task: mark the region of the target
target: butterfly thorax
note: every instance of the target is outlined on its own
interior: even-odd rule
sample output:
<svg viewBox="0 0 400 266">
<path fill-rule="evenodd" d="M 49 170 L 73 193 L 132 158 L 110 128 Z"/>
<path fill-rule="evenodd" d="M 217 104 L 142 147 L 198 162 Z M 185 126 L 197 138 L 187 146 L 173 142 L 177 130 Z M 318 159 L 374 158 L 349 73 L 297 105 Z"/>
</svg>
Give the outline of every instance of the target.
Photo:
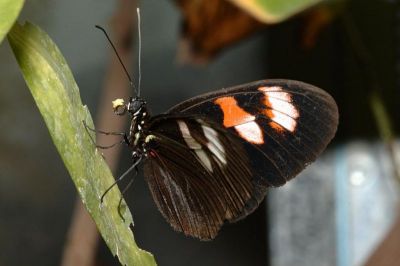
<svg viewBox="0 0 400 266">
<path fill-rule="evenodd" d="M 134 150 L 138 149 L 142 149 L 144 142 L 144 125 L 145 127 L 147 121 L 149 120 L 150 116 L 147 109 L 147 106 L 144 104 L 139 111 L 132 115 L 128 138 L 130 143 L 129 146 L 133 148 Z"/>
<path fill-rule="evenodd" d="M 132 96 L 126 104 L 123 99 L 116 99 L 113 103 L 114 112 L 118 115 L 125 115 L 127 112 L 131 117 L 131 123 L 128 135 L 126 137 L 126 141 L 131 148 L 133 149 L 132 154 L 133 157 L 139 157 L 145 153 L 144 142 L 145 135 L 144 132 L 144 127 L 150 116 L 147 109 L 147 104 L 142 98 L 138 97 L 132 98 Z"/>
</svg>

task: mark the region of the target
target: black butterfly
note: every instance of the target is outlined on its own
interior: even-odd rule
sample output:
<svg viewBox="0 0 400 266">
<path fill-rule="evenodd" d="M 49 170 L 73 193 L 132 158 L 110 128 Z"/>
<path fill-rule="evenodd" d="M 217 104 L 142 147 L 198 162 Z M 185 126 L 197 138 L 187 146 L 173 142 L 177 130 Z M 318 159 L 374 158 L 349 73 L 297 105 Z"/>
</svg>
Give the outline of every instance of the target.
<svg viewBox="0 0 400 266">
<path fill-rule="evenodd" d="M 318 88 L 302 82 L 287 80 L 264 80 L 229 88 L 192 98 L 177 105 L 164 114 L 150 116 L 145 101 L 139 97 L 132 98 L 126 103 L 121 99 L 114 101 L 114 111 L 119 115 L 129 114 L 132 118 L 129 132 L 124 135 L 124 142 L 132 148 L 133 168 L 143 161 L 145 177 L 153 197 L 161 213 L 174 229 L 202 240 L 209 240 L 214 238 L 225 221 L 234 222 L 245 217 L 254 211 L 263 199 L 268 188 L 281 186 L 294 177 L 317 157 L 325 148 L 335 134 L 338 122 L 338 110 L 335 102 L 329 94 Z"/>
</svg>

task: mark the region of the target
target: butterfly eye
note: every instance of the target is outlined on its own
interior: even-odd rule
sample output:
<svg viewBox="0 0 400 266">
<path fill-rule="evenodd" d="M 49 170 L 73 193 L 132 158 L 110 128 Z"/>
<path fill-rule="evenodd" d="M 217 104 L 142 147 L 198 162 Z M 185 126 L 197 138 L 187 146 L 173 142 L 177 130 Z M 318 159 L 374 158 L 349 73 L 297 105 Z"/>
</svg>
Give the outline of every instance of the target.
<svg viewBox="0 0 400 266">
<path fill-rule="evenodd" d="M 136 99 L 132 99 L 128 105 L 128 112 L 134 115 L 138 113 L 142 108 L 144 104 L 143 100 L 135 98 Z"/>
<path fill-rule="evenodd" d="M 123 99 L 117 99 L 112 102 L 113 106 L 114 113 L 118 115 L 124 115 L 127 109 Z"/>
</svg>

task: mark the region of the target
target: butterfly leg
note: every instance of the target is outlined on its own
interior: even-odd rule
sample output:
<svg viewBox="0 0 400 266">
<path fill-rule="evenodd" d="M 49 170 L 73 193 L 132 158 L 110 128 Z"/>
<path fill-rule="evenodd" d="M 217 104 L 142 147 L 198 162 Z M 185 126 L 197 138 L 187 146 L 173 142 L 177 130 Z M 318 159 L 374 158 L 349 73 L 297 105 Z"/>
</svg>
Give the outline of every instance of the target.
<svg viewBox="0 0 400 266">
<path fill-rule="evenodd" d="M 123 190 L 121 193 L 121 194 L 118 206 L 118 211 L 119 215 L 122 219 L 124 222 L 125 220 L 121 212 L 121 206 L 123 198 L 124 195 L 131 186 L 133 183 L 138 173 L 138 169 L 137 166 L 134 168 L 135 172 L 135 173 L 132 178 L 127 185 Z"/>
<path fill-rule="evenodd" d="M 130 142 L 125 132 L 107 132 L 99 130 L 94 129 L 89 127 L 83 119 L 82 121 L 86 130 L 89 131 L 89 130 L 93 132 L 105 135 L 116 135 L 123 136 L 123 139 L 120 141 L 110 145 L 104 146 L 96 144 L 91 135 L 89 133 L 90 138 L 92 142 L 96 147 L 96 148 L 103 149 L 108 149 L 113 147 L 124 143 L 128 145 L 129 147 L 130 143 Z"/>
<path fill-rule="evenodd" d="M 108 188 L 107 189 L 102 195 L 100 199 L 101 203 L 103 203 L 104 198 L 107 193 L 126 176 L 133 170 L 137 168 L 137 165 L 141 162 L 142 158 L 140 156 L 137 161 L 134 162 L 132 166 L 119 177 L 118 177 L 112 185 Z"/>
</svg>

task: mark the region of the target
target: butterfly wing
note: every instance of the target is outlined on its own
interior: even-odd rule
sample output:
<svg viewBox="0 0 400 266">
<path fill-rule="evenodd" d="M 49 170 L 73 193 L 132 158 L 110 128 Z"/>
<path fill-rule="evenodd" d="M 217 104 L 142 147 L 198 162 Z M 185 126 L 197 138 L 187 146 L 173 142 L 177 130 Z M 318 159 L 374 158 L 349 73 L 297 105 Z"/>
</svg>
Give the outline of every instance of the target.
<svg viewBox="0 0 400 266">
<path fill-rule="evenodd" d="M 214 238 L 224 220 L 235 221 L 244 217 L 253 211 L 264 197 L 267 187 L 282 185 L 295 176 L 318 156 L 325 148 L 334 135 L 338 124 L 338 111 L 335 103 L 329 94 L 311 85 L 297 81 L 281 80 L 267 80 L 242 85 L 199 96 L 184 102 L 172 108 L 167 114 L 154 117 L 148 128 L 149 159 L 145 164 L 145 171 L 152 194 L 161 212 L 174 228 L 190 235 L 205 239 Z"/>
<path fill-rule="evenodd" d="M 326 147 L 335 134 L 338 123 L 338 112 L 336 104 L 332 97 L 324 91 L 314 86 L 299 81 L 283 80 L 265 80 L 234 87 L 203 95 L 188 100 L 168 110 L 170 114 L 202 116 L 212 121 L 240 139 L 247 151 L 250 161 L 254 162 L 254 171 L 261 175 L 270 186 L 280 186 L 295 176 L 318 156 Z M 277 175 L 267 175 L 273 167 L 280 173 Z"/>
<path fill-rule="evenodd" d="M 166 116 L 153 120 L 146 142 L 146 146 L 148 157 L 144 165 L 145 176 L 151 192 L 160 211 L 170 224 L 177 230 L 189 235 L 205 240 L 214 238 L 225 220 L 232 220 L 238 217 L 250 200 L 253 192 L 252 173 L 249 162 L 241 143 L 222 130 L 201 119 L 193 117 L 182 117 L 178 118 Z"/>
</svg>

